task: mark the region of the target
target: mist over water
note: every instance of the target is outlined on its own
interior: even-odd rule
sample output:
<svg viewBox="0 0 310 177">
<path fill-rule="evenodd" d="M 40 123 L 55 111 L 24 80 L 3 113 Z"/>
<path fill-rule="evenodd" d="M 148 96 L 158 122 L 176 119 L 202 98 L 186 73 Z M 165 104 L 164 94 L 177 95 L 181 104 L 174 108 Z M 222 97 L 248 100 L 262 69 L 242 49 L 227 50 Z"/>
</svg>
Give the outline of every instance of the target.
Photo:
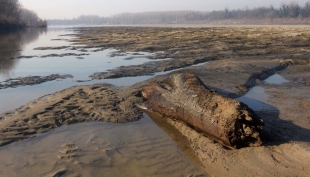
<svg viewBox="0 0 310 177">
<path fill-rule="evenodd" d="M 61 0 L 52 0 L 44 1 L 44 3 L 40 0 L 20 0 L 21 4 L 25 7 L 35 11 L 41 18 L 48 19 L 68 19 L 75 18 L 81 15 L 95 15 L 109 17 L 114 15 L 123 13 L 127 12 L 134 13 L 140 12 L 163 11 L 184 11 L 188 10 L 197 11 L 206 11 L 210 12 L 216 10 L 223 10 L 226 8 L 233 10 L 234 9 L 240 9 L 260 7 L 268 7 L 271 5 L 278 7 L 284 2 L 288 3 L 292 1 L 288 0 L 275 0 L 271 1 L 263 0 L 259 1 L 239 0 L 232 1 L 230 0 L 219 0 L 215 1 L 195 0 L 187 1 L 171 0 L 167 1 L 163 0 L 150 0 L 146 1 L 134 0 L 126 1 L 122 0 L 106 1 L 95 0 L 89 1 L 79 1 L 69 0 L 65 1 Z M 309 0 L 299 0 L 298 3 L 302 6 Z"/>
</svg>

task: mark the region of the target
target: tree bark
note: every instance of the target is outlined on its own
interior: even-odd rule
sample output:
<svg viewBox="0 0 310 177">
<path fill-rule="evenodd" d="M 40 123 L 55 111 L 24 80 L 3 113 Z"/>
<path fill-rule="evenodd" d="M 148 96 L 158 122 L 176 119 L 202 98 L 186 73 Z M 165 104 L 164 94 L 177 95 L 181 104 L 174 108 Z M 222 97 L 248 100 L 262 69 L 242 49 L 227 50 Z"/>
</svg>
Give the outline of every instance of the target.
<svg viewBox="0 0 310 177">
<path fill-rule="evenodd" d="M 212 136 L 220 140 L 225 144 L 232 147 L 238 148 L 250 146 L 258 146 L 263 145 L 260 136 L 260 132 L 263 128 L 264 124 L 262 119 L 255 114 L 253 110 L 243 103 L 233 99 L 224 97 L 214 91 L 207 88 L 199 78 L 191 74 L 184 74 L 175 74 L 159 83 L 152 82 L 142 90 L 143 97 L 147 99 L 145 105 L 147 109 L 157 112 L 162 115 L 178 119 L 190 125 L 195 129 Z"/>
</svg>

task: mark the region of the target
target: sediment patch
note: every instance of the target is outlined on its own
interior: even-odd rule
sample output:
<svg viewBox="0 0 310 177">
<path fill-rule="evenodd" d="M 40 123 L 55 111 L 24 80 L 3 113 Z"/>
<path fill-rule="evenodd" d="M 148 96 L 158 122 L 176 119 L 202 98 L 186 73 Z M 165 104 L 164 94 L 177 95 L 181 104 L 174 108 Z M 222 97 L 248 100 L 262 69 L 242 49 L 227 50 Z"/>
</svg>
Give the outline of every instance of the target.
<svg viewBox="0 0 310 177">
<path fill-rule="evenodd" d="M 61 54 L 52 54 L 44 55 L 38 56 L 40 55 L 23 56 L 19 56 L 11 58 L 8 59 L 23 59 L 36 58 L 40 58 L 55 57 L 64 57 L 71 56 L 75 56 L 79 57 L 80 56 L 85 56 L 90 54 L 86 53 L 83 53 L 79 54 L 75 53 L 65 53 Z"/>
<path fill-rule="evenodd" d="M 73 77 L 73 76 L 69 74 L 64 75 L 56 74 L 51 74 L 53 75 L 45 76 L 36 76 L 20 77 L 12 79 L 6 80 L 7 81 L 0 82 L 0 89 L 12 88 L 20 86 L 33 85 L 40 84 L 46 82 L 55 80 L 60 79 L 74 78 Z"/>
<path fill-rule="evenodd" d="M 121 123 L 134 121 L 140 119 L 142 115 L 140 109 L 135 106 L 135 103 L 143 102 L 143 98 L 135 96 L 136 92 L 124 94 L 116 87 L 106 84 L 98 84 L 100 85 L 73 87 L 35 100 L 13 111 L 0 115 L 0 120 L 4 120 L 0 126 L 0 146 L 16 141 L 27 139 L 36 134 L 48 131 L 63 125 L 71 124 L 80 122 L 95 121 L 116 122 Z"/>
<path fill-rule="evenodd" d="M 61 46 L 57 47 L 39 47 L 32 49 L 35 50 L 57 50 L 66 49 L 70 47 L 71 46 Z"/>
<path fill-rule="evenodd" d="M 198 59 L 194 59 L 190 58 L 181 60 L 170 59 L 172 60 L 159 61 L 153 62 L 155 61 L 145 63 L 140 65 L 133 65 L 125 67 L 119 67 L 115 69 L 110 70 L 107 72 L 98 72 L 91 75 L 89 76 L 93 79 L 101 79 L 114 78 L 129 77 L 138 76 L 149 75 L 153 75 L 157 72 L 164 71 L 169 71 L 182 68 L 196 64 L 203 63 L 209 61 L 213 60 L 212 59 L 207 57 L 208 58 Z"/>
</svg>

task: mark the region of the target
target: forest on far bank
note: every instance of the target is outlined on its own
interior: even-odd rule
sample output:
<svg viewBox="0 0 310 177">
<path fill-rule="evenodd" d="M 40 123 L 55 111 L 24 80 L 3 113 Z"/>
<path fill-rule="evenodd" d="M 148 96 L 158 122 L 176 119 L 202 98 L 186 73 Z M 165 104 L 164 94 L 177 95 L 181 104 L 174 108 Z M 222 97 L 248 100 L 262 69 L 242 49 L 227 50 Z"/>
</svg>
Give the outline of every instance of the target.
<svg viewBox="0 0 310 177">
<path fill-rule="evenodd" d="M 27 27 L 46 27 L 48 23 L 44 20 L 40 19 L 36 13 L 30 10 L 23 8 L 21 4 L 20 4 L 18 0 L 0 0 L 0 30 L 4 30 L 16 28 Z"/>
<path fill-rule="evenodd" d="M 52 19 L 48 20 L 48 25 L 123 25 L 130 24 L 128 25 L 143 24 L 188 24 L 192 23 L 197 24 L 213 24 L 219 22 L 230 23 L 239 22 L 237 23 L 268 24 L 310 24 L 310 0 L 303 5 L 299 5 L 298 2 L 283 3 L 277 7 L 271 5 L 267 7 L 248 8 L 231 10 L 227 8 L 223 10 L 207 12 L 195 11 L 166 11 L 152 12 L 130 13 L 125 13 L 119 14 L 109 17 L 102 17 L 95 15 L 82 15 L 76 18 L 70 19 Z"/>
</svg>

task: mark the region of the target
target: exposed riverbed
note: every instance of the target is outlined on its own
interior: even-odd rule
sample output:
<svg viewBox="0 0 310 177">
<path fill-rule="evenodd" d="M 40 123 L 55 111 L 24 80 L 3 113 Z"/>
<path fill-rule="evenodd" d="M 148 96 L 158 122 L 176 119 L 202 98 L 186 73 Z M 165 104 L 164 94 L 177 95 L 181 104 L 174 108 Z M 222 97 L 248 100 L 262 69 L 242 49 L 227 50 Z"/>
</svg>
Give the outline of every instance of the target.
<svg viewBox="0 0 310 177">
<path fill-rule="evenodd" d="M 2 146 L 0 152 L 6 154 L 3 166 L 11 164 L 5 171 L 1 169 L 0 174 L 5 176 L 23 173 L 38 175 L 67 175 L 83 174 L 81 168 L 97 173 L 102 166 L 92 167 L 88 164 L 103 162 L 108 174 L 116 176 L 126 173 L 118 169 L 128 167 L 129 172 L 136 176 L 181 176 L 208 174 L 215 176 L 308 176 L 310 169 L 310 148 L 309 86 L 310 82 L 309 67 L 309 41 L 310 33 L 308 27 L 196 27 L 190 28 L 174 27 L 96 27 L 54 31 L 58 34 L 47 38 L 49 32 L 39 32 L 47 42 L 34 42 L 39 35 L 35 32 L 28 32 L 32 38 L 29 42 L 30 50 L 13 44 L 14 52 L 1 51 L 11 60 L 1 61 L 1 81 L 36 75 L 42 77 L 54 74 L 71 74 L 74 78 L 58 79 L 28 86 L 18 85 L 0 90 L 1 112 L 13 110 L 1 115 L 0 125 Z M 180 121 L 165 118 L 166 125 L 158 124 L 168 133 L 163 136 L 155 124 L 134 105 L 144 102 L 140 95 L 141 89 L 151 81 L 157 82 L 165 79 L 168 75 L 179 72 L 195 74 L 208 88 L 213 89 L 224 96 L 241 100 L 248 104 L 266 123 L 263 132 L 264 146 L 255 148 L 245 148 L 237 150 L 228 150 L 209 138 L 197 132 Z M 133 145 L 136 151 L 131 151 L 131 144 L 143 140 L 151 141 L 158 133 L 158 138 L 166 139 L 173 144 L 161 147 L 149 145 L 145 146 L 146 150 L 137 145 Z M 136 168 L 146 162 L 163 163 L 162 155 L 172 151 L 178 152 L 168 160 L 172 164 L 166 164 L 167 169 L 157 165 L 150 167 L 151 171 L 145 171 L 146 167 Z M 45 147 L 48 140 L 55 143 L 55 149 L 41 148 L 37 150 L 30 144 L 43 143 Z M 64 125 L 86 121 L 125 122 L 135 122 L 116 125 L 112 123 L 82 123 L 71 126 Z M 171 135 L 169 129 L 163 128 L 169 124 L 176 128 L 178 136 Z M 23 155 L 18 152 L 27 151 L 27 146 L 30 152 L 33 148 L 36 155 Z M 103 82 L 125 87 L 117 87 L 106 84 L 83 86 Z M 187 137 L 188 141 L 176 139 L 181 135 Z M 65 53 L 88 54 L 81 56 L 74 56 Z M 28 140 L 12 143 L 33 136 L 37 137 Z M 70 151 L 75 151 L 77 155 L 66 155 Z M 190 167 L 183 170 L 183 162 Z M 14 158 L 20 158 L 21 163 L 16 163 Z M 13 153 L 6 153 L 8 148 L 12 149 Z M 31 169 L 43 169 L 36 172 L 28 170 Z M 192 149 L 194 153 L 187 153 L 188 148 Z M 49 96 L 35 99 L 48 93 Z M 127 134 L 138 138 L 127 138 Z M 95 128 L 92 133 L 87 127 Z M 121 161 L 128 158 L 137 160 Z M 159 142 L 151 142 L 150 144 L 162 144 Z M 122 147 L 127 147 L 128 151 L 123 151 Z M 48 164 L 41 168 L 40 163 Z M 181 152 L 177 145 L 186 153 Z M 93 145 L 97 151 L 92 151 Z M 204 169 L 201 173 L 200 166 Z"/>
</svg>

